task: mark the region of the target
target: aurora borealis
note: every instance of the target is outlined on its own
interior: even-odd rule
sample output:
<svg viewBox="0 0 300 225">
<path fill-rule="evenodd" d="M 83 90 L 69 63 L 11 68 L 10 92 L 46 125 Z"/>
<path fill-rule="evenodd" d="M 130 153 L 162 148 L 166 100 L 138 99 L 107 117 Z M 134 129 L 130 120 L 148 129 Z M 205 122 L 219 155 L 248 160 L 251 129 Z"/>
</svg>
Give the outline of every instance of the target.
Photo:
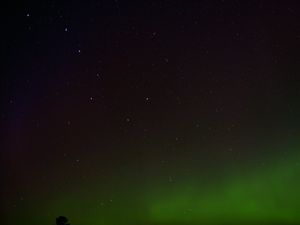
<svg viewBox="0 0 300 225">
<path fill-rule="evenodd" d="M 148 185 L 141 193 L 134 191 L 127 191 L 135 188 L 130 186 L 125 192 L 122 188 L 116 192 L 122 196 L 120 202 L 115 209 L 110 209 L 112 202 L 107 201 L 104 206 L 100 204 L 100 208 L 107 207 L 106 209 L 101 209 L 102 213 L 99 213 L 99 204 L 92 199 L 98 191 L 93 190 L 92 198 L 88 193 L 87 190 L 81 191 L 53 202 L 54 207 L 53 212 L 58 212 L 65 209 L 57 209 L 57 205 L 69 205 L 65 202 L 71 203 L 75 199 L 74 195 L 85 196 L 80 200 L 85 206 L 75 207 L 69 207 L 70 214 L 76 214 L 77 210 L 85 214 L 85 218 L 90 218 L 92 220 L 76 218 L 81 223 L 87 222 L 92 224 L 96 223 L 111 224 L 123 222 L 126 224 L 139 224 L 143 223 L 150 224 L 195 224 L 199 223 L 212 224 L 251 224 L 255 223 L 264 224 L 297 224 L 299 220 L 299 200 L 300 196 L 299 191 L 300 183 L 298 179 L 299 173 L 299 157 L 292 160 L 290 160 L 273 165 L 268 169 L 236 175 L 229 175 L 222 181 L 211 182 L 211 181 L 202 182 L 193 175 L 190 180 L 182 182 L 167 184 L 162 182 L 156 181 L 154 187 Z M 143 208 L 141 210 L 136 206 L 128 207 L 128 204 L 136 203 Z M 112 215 L 118 215 L 117 219 Z"/>
<path fill-rule="evenodd" d="M 298 56 L 300 48 L 299 3 L 295 1 L 141 1 L 137 2 L 116 0 L 112 1 L 69 2 L 65 1 L 32 1 L 5 6 L 2 46 L 3 66 L 1 80 L 1 163 L 2 178 L 0 223 L 4 225 L 22 225 L 55 224 L 55 217 L 66 216 L 72 225 L 252 225 L 299 225 L 300 221 L 300 68 Z"/>
</svg>

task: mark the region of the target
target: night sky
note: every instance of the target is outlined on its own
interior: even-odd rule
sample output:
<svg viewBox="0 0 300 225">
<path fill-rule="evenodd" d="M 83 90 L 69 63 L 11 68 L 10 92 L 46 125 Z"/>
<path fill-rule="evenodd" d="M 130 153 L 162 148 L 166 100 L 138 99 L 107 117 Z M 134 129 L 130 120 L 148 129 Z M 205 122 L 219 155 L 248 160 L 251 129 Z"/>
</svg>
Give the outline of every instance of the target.
<svg viewBox="0 0 300 225">
<path fill-rule="evenodd" d="M 124 1 L 57 1 L 16 2 L 2 7 L 1 52 L 1 153 L 1 225 L 54 225 L 56 217 L 62 215 L 67 217 L 72 225 L 175 225 L 300 224 L 300 1 L 208 1 Z"/>
</svg>

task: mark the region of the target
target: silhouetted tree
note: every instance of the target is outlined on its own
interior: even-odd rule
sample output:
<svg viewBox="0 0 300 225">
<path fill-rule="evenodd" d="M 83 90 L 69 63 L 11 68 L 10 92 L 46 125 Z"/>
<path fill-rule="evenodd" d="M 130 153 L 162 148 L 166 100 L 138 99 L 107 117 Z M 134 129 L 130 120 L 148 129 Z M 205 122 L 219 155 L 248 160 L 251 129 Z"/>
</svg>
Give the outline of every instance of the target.
<svg viewBox="0 0 300 225">
<path fill-rule="evenodd" d="M 68 223 L 68 219 L 64 216 L 60 216 L 56 218 L 56 225 L 71 225 Z"/>
</svg>

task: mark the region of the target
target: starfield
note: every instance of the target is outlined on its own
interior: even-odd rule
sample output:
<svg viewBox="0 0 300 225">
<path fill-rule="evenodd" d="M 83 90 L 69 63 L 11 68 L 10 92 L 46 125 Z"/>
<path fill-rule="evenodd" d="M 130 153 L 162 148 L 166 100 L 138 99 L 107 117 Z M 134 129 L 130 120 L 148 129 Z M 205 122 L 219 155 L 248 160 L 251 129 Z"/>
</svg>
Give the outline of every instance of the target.
<svg viewBox="0 0 300 225">
<path fill-rule="evenodd" d="M 146 1 L 113 0 L 107 1 L 11 1 L 2 5 L 1 52 L 2 58 L 0 92 L 1 143 L 1 178 L 0 223 L 4 225 L 52 225 L 56 224 L 87 225 L 300 225 L 300 10 L 300 1 L 279 1 L 206 0 L 192 1 Z"/>
</svg>

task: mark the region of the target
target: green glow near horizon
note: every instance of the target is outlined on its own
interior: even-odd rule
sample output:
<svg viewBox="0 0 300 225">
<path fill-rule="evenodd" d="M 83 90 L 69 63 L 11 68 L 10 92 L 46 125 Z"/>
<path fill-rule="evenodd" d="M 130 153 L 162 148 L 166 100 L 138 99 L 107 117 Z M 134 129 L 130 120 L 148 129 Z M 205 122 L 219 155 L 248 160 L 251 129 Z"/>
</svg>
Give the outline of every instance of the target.
<svg viewBox="0 0 300 225">
<path fill-rule="evenodd" d="M 195 173 L 190 181 L 174 183 L 171 189 L 167 188 L 159 182 L 154 182 L 152 187 L 137 189 L 129 185 L 122 187 L 122 182 L 120 182 L 120 186 L 113 190 L 115 196 L 111 202 L 102 192 L 100 187 L 97 191 L 97 187 L 81 189 L 52 200 L 50 206 L 46 211 L 50 213 L 48 217 L 53 218 L 61 213 L 70 218 L 71 224 L 83 225 L 102 224 L 114 225 L 117 224 L 237 224 L 241 223 L 246 224 L 293 224 L 300 223 L 300 172 L 299 157 L 285 161 L 281 160 L 279 164 L 274 163 L 267 168 L 257 169 L 246 174 L 243 174 L 237 171 L 235 175 L 230 174 L 222 181 L 217 184 L 208 182 L 202 183 L 197 181 Z M 102 203 L 95 199 L 104 199 Z"/>
<path fill-rule="evenodd" d="M 267 171 L 258 171 L 245 177 L 233 178 L 218 187 L 211 187 L 212 190 L 202 190 L 200 184 L 195 184 L 193 189 L 183 188 L 175 194 L 166 195 L 166 197 L 153 202 L 151 206 L 151 217 L 155 222 L 163 224 L 166 223 L 199 223 L 203 222 L 207 224 L 236 223 L 242 222 L 247 223 L 299 223 L 300 221 L 300 183 L 299 179 L 300 175 L 300 165 L 293 161 L 288 165 L 275 167 L 271 168 Z"/>
</svg>

